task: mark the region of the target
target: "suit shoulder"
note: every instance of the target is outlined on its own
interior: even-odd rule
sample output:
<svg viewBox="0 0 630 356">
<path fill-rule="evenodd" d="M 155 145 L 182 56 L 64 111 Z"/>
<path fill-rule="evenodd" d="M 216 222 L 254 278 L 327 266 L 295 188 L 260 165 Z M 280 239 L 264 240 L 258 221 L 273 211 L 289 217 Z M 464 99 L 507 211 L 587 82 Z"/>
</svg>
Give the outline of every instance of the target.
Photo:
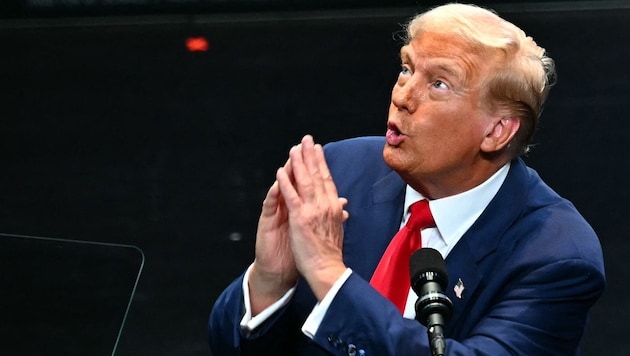
<svg viewBox="0 0 630 356">
<path fill-rule="evenodd" d="M 349 153 L 360 152 L 368 154 L 375 154 L 382 155 L 382 151 L 385 143 L 384 137 L 376 136 L 367 136 L 361 137 L 351 138 L 333 142 L 326 144 L 324 148 L 327 153 L 333 153 L 337 155 L 345 153 Z"/>
<path fill-rule="evenodd" d="M 531 255 L 537 256 L 541 259 L 548 259 L 547 262 L 559 259 L 581 259 L 590 261 L 600 269 L 603 269 L 601 245 L 596 232 L 571 201 L 561 196 L 545 183 L 534 169 L 528 168 L 528 186 L 526 203 L 521 213 L 519 222 L 514 226 L 522 232 L 523 245 L 529 246 Z"/>
<path fill-rule="evenodd" d="M 324 149 L 327 163 L 333 175 L 342 173 L 345 176 L 350 176 L 367 174 L 372 177 L 381 177 L 392 171 L 384 161 L 382 153 L 385 142 L 384 137 L 367 136 L 362 137 L 347 139 L 330 143 L 324 146 Z"/>
</svg>

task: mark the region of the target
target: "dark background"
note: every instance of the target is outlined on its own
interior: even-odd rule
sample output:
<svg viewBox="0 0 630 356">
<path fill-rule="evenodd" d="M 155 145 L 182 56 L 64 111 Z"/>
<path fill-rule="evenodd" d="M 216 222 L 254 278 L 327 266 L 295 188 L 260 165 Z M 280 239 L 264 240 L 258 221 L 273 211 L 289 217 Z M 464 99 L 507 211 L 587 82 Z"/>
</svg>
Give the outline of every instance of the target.
<svg viewBox="0 0 630 356">
<path fill-rule="evenodd" d="M 123 1 L 4 1 L 0 8 L 0 76 L 4 94 L 0 98 L 0 232 L 5 233 L 133 245 L 144 251 L 144 266 L 116 355 L 210 355 L 206 340 L 206 321 L 213 302 L 225 286 L 245 269 L 253 257 L 254 232 L 262 198 L 290 148 L 307 132 L 323 143 L 348 137 L 384 134 L 390 91 L 399 70 L 400 24 L 435 2 L 373 2 L 239 1 L 138 1 L 133 7 Z M 630 254 L 625 204 L 630 197 L 626 176 L 630 163 L 628 156 L 630 89 L 627 65 L 630 61 L 630 6 L 621 1 L 601 2 L 578 1 L 521 3 L 510 1 L 486 4 L 527 31 L 556 61 L 559 77 L 544 112 L 533 152 L 526 159 L 556 191 L 573 201 L 601 237 L 606 263 L 609 287 L 595 309 L 583 346 L 583 355 L 623 355 L 630 347 L 626 333 L 630 310 L 627 261 Z M 211 44 L 207 52 L 187 52 L 186 38 L 203 35 Z M 48 350 L 53 354 L 68 354 L 68 350 Z M 0 349 L 17 351 L 5 343 Z"/>
</svg>

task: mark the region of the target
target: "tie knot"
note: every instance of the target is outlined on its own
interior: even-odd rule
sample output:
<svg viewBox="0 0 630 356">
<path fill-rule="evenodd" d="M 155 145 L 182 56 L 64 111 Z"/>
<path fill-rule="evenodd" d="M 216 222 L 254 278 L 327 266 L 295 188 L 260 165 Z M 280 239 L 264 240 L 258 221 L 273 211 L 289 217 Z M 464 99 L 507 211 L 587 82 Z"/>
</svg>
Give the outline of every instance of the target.
<svg viewBox="0 0 630 356">
<path fill-rule="evenodd" d="M 429 201 L 424 199 L 415 203 L 410 206 L 410 210 L 411 214 L 409 219 L 406 224 L 407 227 L 413 230 L 417 230 L 429 227 L 435 227 L 435 222 L 429 207 Z"/>
</svg>

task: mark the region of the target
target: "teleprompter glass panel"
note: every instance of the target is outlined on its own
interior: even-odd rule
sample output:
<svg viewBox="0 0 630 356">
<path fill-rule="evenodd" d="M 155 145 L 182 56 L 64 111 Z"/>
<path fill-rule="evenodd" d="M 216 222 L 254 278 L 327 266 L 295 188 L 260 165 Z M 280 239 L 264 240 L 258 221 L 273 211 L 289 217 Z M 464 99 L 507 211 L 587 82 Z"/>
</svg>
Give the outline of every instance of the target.
<svg viewBox="0 0 630 356">
<path fill-rule="evenodd" d="M 0 346 L 3 354 L 24 355 L 114 355 L 144 262 L 144 256 L 141 250 L 133 246 L 4 234 L 0 234 Z"/>
</svg>

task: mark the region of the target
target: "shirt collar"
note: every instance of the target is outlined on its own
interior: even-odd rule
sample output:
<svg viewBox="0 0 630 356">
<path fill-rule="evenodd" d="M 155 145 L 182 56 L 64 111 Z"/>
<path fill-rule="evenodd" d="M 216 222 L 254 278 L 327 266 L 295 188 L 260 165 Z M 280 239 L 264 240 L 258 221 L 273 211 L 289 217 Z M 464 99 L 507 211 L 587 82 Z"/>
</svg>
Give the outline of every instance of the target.
<svg viewBox="0 0 630 356">
<path fill-rule="evenodd" d="M 502 167 L 486 181 L 474 188 L 459 194 L 429 201 L 429 205 L 436 224 L 436 226 L 446 245 L 451 246 L 458 242 L 463 235 L 472 225 L 485 209 L 498 191 L 506 178 L 510 167 L 510 162 Z M 407 184 L 406 188 L 404 209 L 406 221 L 409 213 L 409 206 L 414 203 L 425 198 Z"/>
</svg>

